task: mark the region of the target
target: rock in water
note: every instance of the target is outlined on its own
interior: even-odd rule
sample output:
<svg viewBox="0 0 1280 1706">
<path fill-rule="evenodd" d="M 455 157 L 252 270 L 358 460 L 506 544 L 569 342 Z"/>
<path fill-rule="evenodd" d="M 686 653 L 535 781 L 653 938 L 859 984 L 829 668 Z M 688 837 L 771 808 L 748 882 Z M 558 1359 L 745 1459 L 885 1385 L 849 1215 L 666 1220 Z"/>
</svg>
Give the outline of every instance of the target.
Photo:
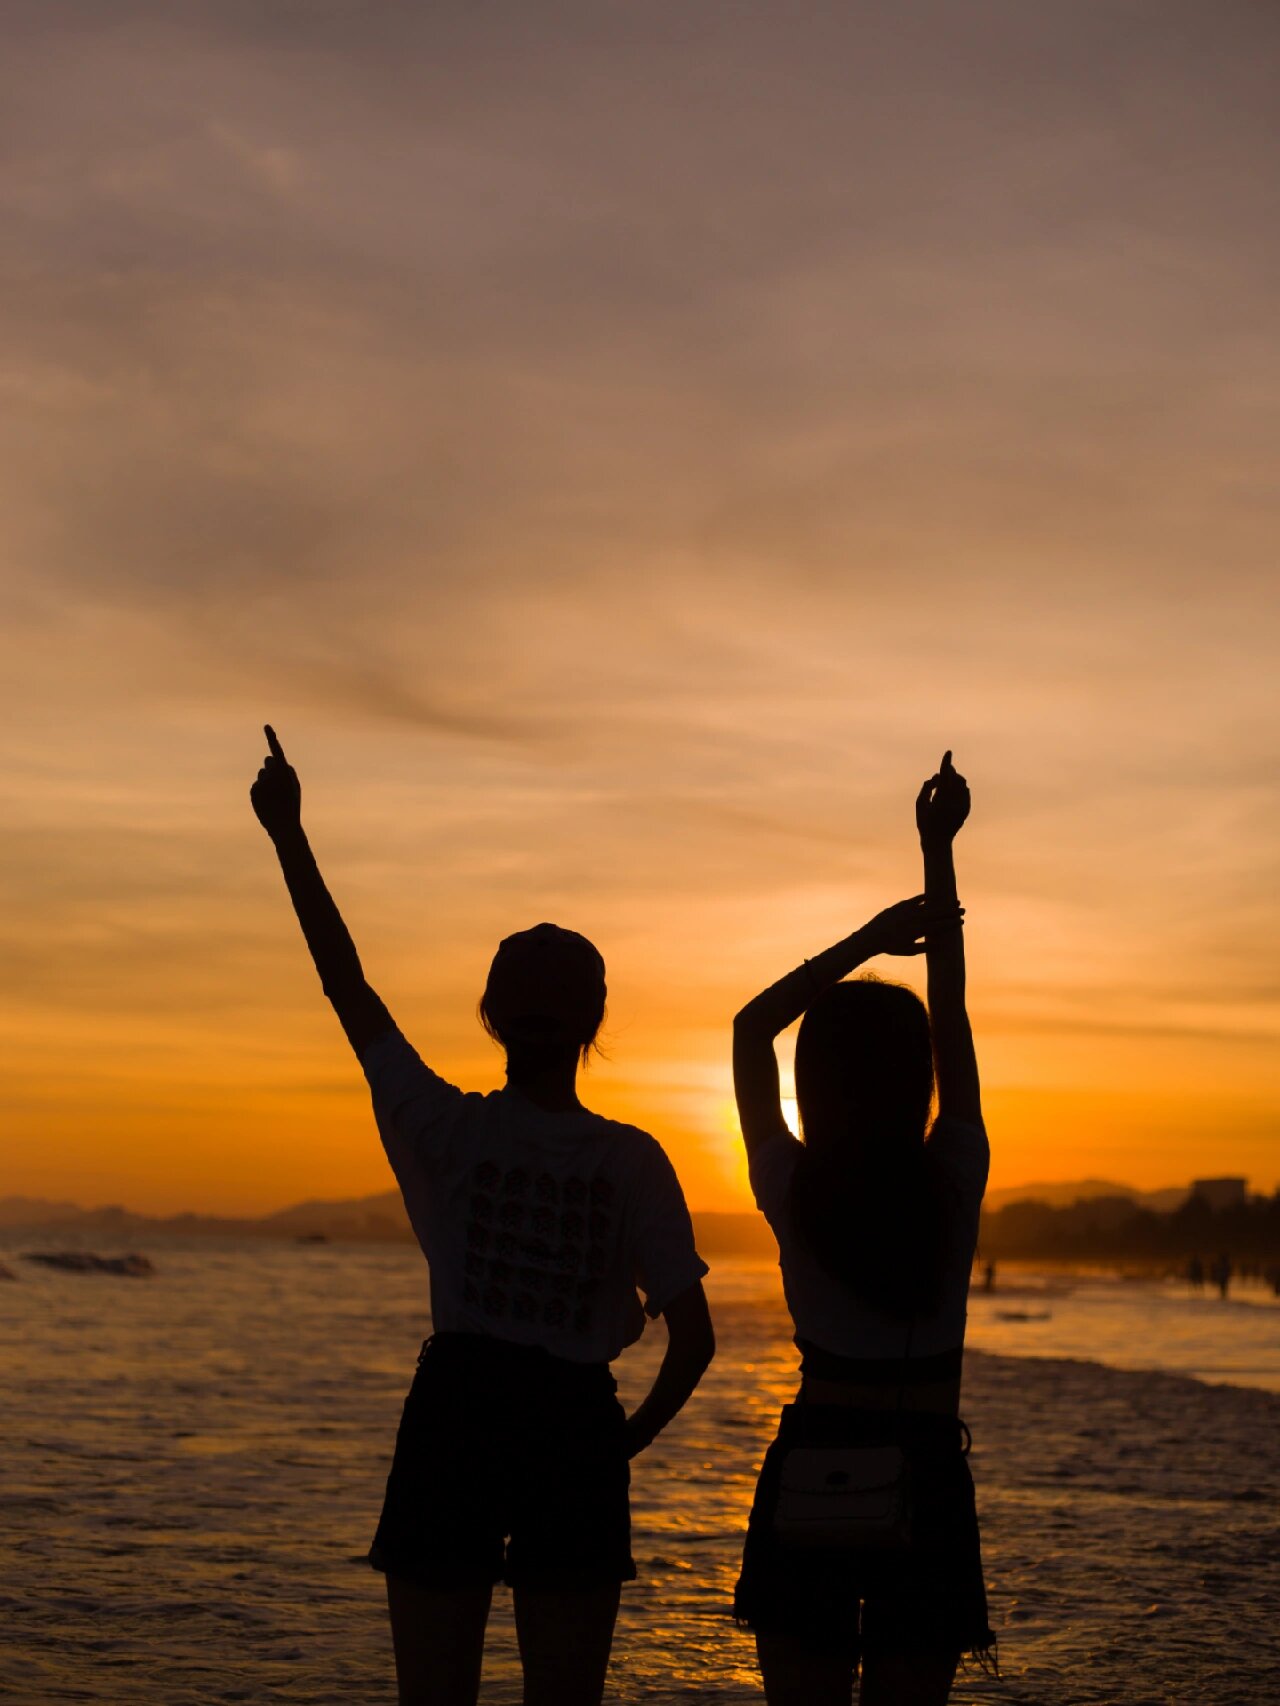
<svg viewBox="0 0 1280 1706">
<path fill-rule="evenodd" d="M 145 1255 L 132 1253 L 116 1257 L 104 1257 L 84 1251 L 24 1252 L 23 1259 L 62 1271 L 84 1273 L 107 1273 L 131 1277 L 149 1277 L 155 1273 L 153 1265 Z"/>
</svg>

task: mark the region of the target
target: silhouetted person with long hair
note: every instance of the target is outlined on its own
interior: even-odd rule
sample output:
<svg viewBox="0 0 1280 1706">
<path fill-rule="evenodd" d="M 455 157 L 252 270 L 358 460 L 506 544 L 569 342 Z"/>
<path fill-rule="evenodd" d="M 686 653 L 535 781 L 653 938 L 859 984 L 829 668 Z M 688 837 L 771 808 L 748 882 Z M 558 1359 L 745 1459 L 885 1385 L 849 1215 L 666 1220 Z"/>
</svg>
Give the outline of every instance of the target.
<svg viewBox="0 0 1280 1706">
<path fill-rule="evenodd" d="M 737 1618 L 754 1629 L 769 1706 L 848 1706 L 860 1664 L 862 1706 L 942 1706 L 962 1652 L 987 1653 L 992 1645 L 959 1397 L 967 1293 L 989 1160 L 965 990 L 964 953 L 951 843 L 970 810 L 968 789 L 947 755 L 917 797 L 916 816 L 924 858 L 925 894 L 896 904 L 759 995 L 735 1018 L 734 1083 L 753 1191 L 779 1242 L 784 1286 L 802 1357 L 798 1399 L 786 1407 L 759 1477 L 735 1601 Z M 877 954 L 910 955 L 926 953 L 928 1008 L 907 988 L 872 978 L 839 981 Z M 791 1135 L 783 1120 L 773 1039 L 803 1014 L 795 1054 L 796 1095 L 804 1142 Z"/>
<path fill-rule="evenodd" d="M 604 961 L 589 941 L 545 923 L 504 939 L 493 961 L 479 1009 L 483 1025 L 506 1052 L 506 1088 L 486 1095 L 465 1094 L 424 1066 L 366 980 L 353 943 L 320 875 L 301 825 L 299 783 L 269 727 L 269 753 L 250 792 L 254 810 L 272 840 L 320 981 L 369 1080 L 378 1128 L 430 1271 L 433 1326 L 405 1404 L 370 1562 L 385 1573 L 401 1706 L 469 1706 L 477 1700 L 491 1588 L 500 1578 L 511 1585 L 528 1706 L 596 1706 L 602 1695 L 621 1583 L 636 1574 L 630 1551 L 628 1464 L 682 1408 L 712 1357 L 714 1343 L 689 1216 L 673 1169 L 654 1138 L 583 1108 L 575 1084 L 605 1015 Z M 645 1311 L 666 1320 L 668 1348 L 649 1396 L 629 1418 L 618 1403 L 608 1363 L 641 1334 Z"/>
</svg>

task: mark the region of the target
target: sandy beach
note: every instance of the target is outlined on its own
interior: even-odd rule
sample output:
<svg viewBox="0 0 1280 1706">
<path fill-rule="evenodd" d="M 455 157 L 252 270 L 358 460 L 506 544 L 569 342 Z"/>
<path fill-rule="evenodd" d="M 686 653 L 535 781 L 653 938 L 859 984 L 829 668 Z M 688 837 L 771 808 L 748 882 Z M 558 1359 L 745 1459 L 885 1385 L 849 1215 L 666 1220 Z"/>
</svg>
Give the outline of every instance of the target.
<svg viewBox="0 0 1280 1706">
<path fill-rule="evenodd" d="M 0 1696 L 17 1706 L 89 1701 L 110 1706 L 195 1706 L 196 1702 L 390 1703 L 394 1697 L 380 1580 L 362 1564 L 423 1317 L 422 1265 L 409 1250 L 156 1250 L 157 1276 L 148 1282 L 29 1271 L 2 1295 L 0 1370 L 9 1402 L 0 1566 Z M 953 1699 L 1055 1706 L 1269 1706 L 1280 1667 L 1280 1575 L 1273 1535 L 1280 1475 L 1280 1395 L 1085 1362 L 969 1353 L 964 1384 L 1003 1681 L 964 1676 Z M 635 1466 L 634 1548 L 642 1579 L 625 1591 L 609 1697 L 624 1702 L 760 1700 L 751 1644 L 726 1611 L 755 1470 L 796 1367 L 773 1271 L 767 1267 L 712 1276 L 721 1354 L 688 1414 Z M 483 1698 L 510 1706 L 519 1699 L 508 1599 L 498 1594 Z M 653 1335 L 618 1365 L 624 1396 L 642 1388 L 661 1345 Z"/>
</svg>

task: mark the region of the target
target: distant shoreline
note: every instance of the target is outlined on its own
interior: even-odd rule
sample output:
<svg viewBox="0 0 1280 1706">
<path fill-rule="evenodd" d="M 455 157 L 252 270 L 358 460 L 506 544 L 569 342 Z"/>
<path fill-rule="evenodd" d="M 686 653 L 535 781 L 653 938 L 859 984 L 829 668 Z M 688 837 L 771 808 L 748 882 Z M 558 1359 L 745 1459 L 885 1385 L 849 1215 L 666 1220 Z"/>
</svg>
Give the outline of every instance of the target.
<svg viewBox="0 0 1280 1706">
<path fill-rule="evenodd" d="M 78 1244 L 88 1241 L 150 1240 L 156 1238 L 220 1238 L 341 1244 L 415 1244 L 397 1191 L 352 1204 L 307 1203 L 260 1218 L 239 1218 L 185 1214 L 157 1218 L 114 1207 L 86 1210 L 69 1205 L 50 1205 L 51 1212 L 41 1215 L 34 1204 L 30 1216 L 3 1211 L 17 1199 L 0 1202 L 0 1239 L 63 1237 Z M 756 1213 L 716 1212 L 692 1215 L 699 1246 L 705 1255 L 755 1255 L 776 1258 L 777 1246 L 763 1219 Z"/>
<path fill-rule="evenodd" d="M 1216 1203 L 1189 1186 L 1140 1193 L 1099 1179 L 1067 1185 L 1025 1187 L 1036 1196 L 995 1191 L 984 1206 L 979 1237 L 979 1262 L 1018 1262 L 1170 1273 L 1196 1260 L 1209 1263 L 1225 1254 L 1233 1264 L 1280 1277 L 1280 1195 L 1245 1195 L 1244 1181 L 1218 1181 L 1236 1186 L 1237 1199 Z M 414 1239 L 397 1189 L 357 1199 L 307 1201 L 261 1216 L 216 1216 L 189 1212 L 168 1216 L 141 1215 L 119 1205 L 87 1209 L 71 1203 L 21 1197 L 0 1198 L 0 1237 L 13 1232 L 32 1237 L 136 1244 L 160 1237 L 223 1238 L 350 1244 L 412 1244 Z M 777 1256 L 776 1242 L 762 1217 L 754 1211 L 703 1211 L 692 1214 L 699 1247 L 705 1256 Z"/>
</svg>

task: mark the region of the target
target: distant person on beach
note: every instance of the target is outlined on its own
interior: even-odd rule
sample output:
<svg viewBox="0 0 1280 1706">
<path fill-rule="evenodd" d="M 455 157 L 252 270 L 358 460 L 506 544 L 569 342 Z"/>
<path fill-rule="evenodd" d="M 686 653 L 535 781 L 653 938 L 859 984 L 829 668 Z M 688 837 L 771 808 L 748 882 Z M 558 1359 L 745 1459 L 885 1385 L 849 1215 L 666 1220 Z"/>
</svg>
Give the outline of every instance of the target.
<svg viewBox="0 0 1280 1706">
<path fill-rule="evenodd" d="M 989 1162 L 973 1041 L 965 1004 L 965 963 L 951 843 L 969 813 L 969 791 L 947 755 L 917 795 L 916 817 L 924 859 L 924 895 L 897 903 L 760 994 L 737 1014 L 734 1031 L 735 1088 L 754 1196 L 779 1241 L 785 1293 L 802 1355 L 800 1392 L 786 1408 L 759 1477 L 735 1599 L 737 1620 L 753 1629 L 769 1706 L 847 1706 L 860 1668 L 860 1706 L 943 1706 L 962 1653 L 992 1653 L 973 1489 L 959 1401 L 967 1295 Z M 877 954 L 926 955 L 928 1010 L 908 988 L 873 978 L 839 981 Z M 803 1014 L 794 1056 L 796 1095 L 804 1142 L 789 1133 L 782 1114 L 774 1038 Z M 929 1124 L 936 1082 L 938 1114 Z"/>
<path fill-rule="evenodd" d="M 401 1706 L 471 1706 L 478 1698 L 485 1630 L 494 1582 L 511 1584 L 527 1706 L 594 1706 L 601 1700 L 622 1582 L 637 1574 L 630 1552 L 628 1464 L 682 1408 L 712 1358 L 714 1341 L 689 1214 L 671 1163 L 652 1136 L 589 1112 L 577 1098 L 577 1079 L 604 1019 L 606 990 L 604 961 L 586 938 L 546 922 L 505 938 L 492 963 L 480 1006 L 481 1022 L 506 1053 L 506 1088 L 486 1094 L 465 1094 L 426 1067 L 365 979 L 356 949 L 318 870 L 301 825 L 299 781 L 269 726 L 269 753 L 250 792 L 254 810 L 275 845 L 289 893 L 324 989 L 369 1080 L 378 1129 L 430 1270 L 432 1327 L 406 1400 L 370 1563 L 385 1573 Z M 650 1394 L 630 1417 L 618 1403 L 608 1364 L 642 1332 L 645 1312 L 665 1319 L 669 1344 Z"/>
</svg>

